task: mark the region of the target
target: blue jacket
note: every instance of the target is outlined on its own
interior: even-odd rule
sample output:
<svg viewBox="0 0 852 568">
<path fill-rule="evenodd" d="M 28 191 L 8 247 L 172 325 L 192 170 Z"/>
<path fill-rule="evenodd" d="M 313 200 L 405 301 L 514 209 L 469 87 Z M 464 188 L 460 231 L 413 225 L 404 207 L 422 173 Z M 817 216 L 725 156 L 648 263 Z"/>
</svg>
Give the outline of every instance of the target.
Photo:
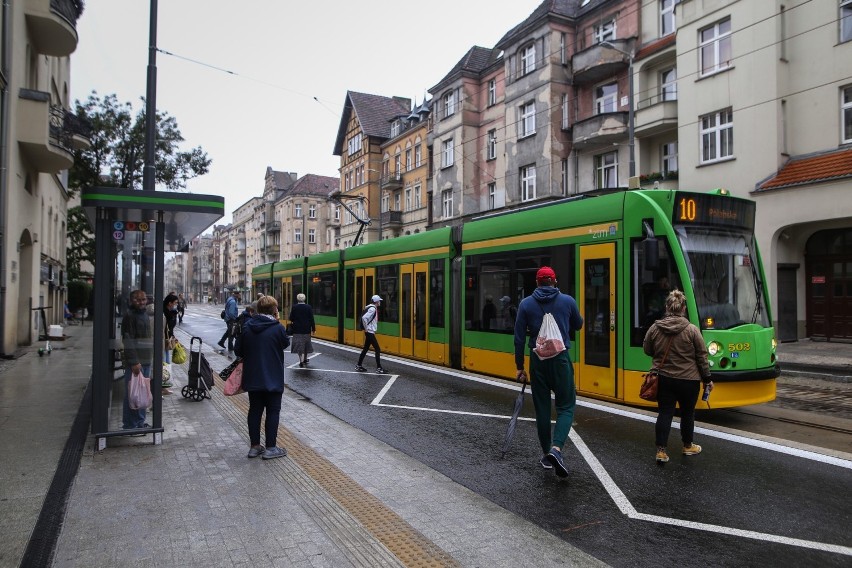
<svg viewBox="0 0 852 568">
<path fill-rule="evenodd" d="M 235 354 L 243 359 L 243 371 L 242 388 L 247 392 L 284 392 L 284 351 L 290 343 L 284 327 L 277 320 L 261 315 L 255 315 L 245 323 L 241 336 L 237 336 L 234 348 Z"/>
<path fill-rule="evenodd" d="M 552 314 L 560 330 L 566 348 L 570 348 L 569 332 L 581 329 L 583 325 L 583 320 L 575 300 L 571 296 L 561 293 L 557 288 L 550 286 L 540 286 L 529 296 L 523 299 L 520 304 L 515 322 L 514 337 L 516 368 L 521 371 L 524 367 L 524 346 L 525 340 L 531 350 L 535 345 L 535 341 L 542 323 L 544 314 L 548 312 Z"/>
<path fill-rule="evenodd" d="M 225 303 L 225 322 L 235 321 L 239 316 L 237 301 L 233 295 L 228 297 Z"/>
</svg>

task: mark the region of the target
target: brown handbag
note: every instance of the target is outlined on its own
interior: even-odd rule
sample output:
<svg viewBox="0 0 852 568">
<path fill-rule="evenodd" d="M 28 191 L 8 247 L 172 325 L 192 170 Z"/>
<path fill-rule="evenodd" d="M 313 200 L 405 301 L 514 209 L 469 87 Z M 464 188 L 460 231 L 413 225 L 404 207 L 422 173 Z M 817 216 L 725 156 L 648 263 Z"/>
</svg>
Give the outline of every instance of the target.
<svg viewBox="0 0 852 568">
<path fill-rule="evenodd" d="M 657 401 L 659 376 L 659 367 L 654 367 L 643 375 L 644 380 L 640 388 L 640 398 L 649 401 Z M 668 343 L 663 357 L 660 364 L 661 368 L 664 364 L 673 340 L 675 336 L 671 336 Z"/>
</svg>

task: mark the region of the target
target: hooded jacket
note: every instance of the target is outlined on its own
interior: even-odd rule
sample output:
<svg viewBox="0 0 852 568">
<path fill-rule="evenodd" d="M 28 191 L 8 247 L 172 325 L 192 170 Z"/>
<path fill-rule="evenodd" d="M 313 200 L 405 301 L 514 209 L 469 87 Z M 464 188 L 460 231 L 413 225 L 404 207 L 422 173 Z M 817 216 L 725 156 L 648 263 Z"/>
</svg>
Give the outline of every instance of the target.
<svg viewBox="0 0 852 568">
<path fill-rule="evenodd" d="M 525 339 L 529 348 L 533 349 L 545 313 L 551 313 L 560 330 L 566 349 L 570 348 L 569 332 L 581 329 L 584 322 L 574 298 L 566 294 L 561 293 L 558 288 L 551 286 L 538 286 L 531 295 L 523 299 L 519 305 L 515 321 L 514 336 L 516 368 L 520 370 L 524 368 L 524 347 Z"/>
<path fill-rule="evenodd" d="M 652 324 L 644 338 L 643 347 L 645 353 L 653 357 L 653 364 L 663 376 L 680 379 L 710 381 L 711 377 L 706 346 L 703 338 L 697 327 L 683 316 L 668 315 Z M 671 343 L 664 363 L 661 363 L 670 339 Z"/>
<path fill-rule="evenodd" d="M 290 342 L 285 329 L 278 320 L 259 314 L 249 319 L 243 327 L 243 333 L 236 338 L 234 348 L 235 354 L 243 359 L 243 371 L 242 388 L 247 392 L 284 392 L 284 350 L 288 347 Z"/>
</svg>

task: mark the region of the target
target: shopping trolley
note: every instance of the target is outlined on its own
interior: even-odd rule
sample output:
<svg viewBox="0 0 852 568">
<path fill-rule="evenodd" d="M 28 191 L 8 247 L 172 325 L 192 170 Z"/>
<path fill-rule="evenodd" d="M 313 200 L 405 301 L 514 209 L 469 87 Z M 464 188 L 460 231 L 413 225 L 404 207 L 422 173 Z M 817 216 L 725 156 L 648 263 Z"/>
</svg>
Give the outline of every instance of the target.
<svg viewBox="0 0 852 568">
<path fill-rule="evenodd" d="M 190 354 L 188 376 L 188 384 L 182 388 L 181 393 L 184 398 L 190 398 L 196 401 L 200 401 L 206 398 L 211 398 L 210 393 L 214 382 L 212 369 L 207 360 L 201 351 L 202 343 L 202 338 L 193 336 L 190 342 Z"/>
</svg>

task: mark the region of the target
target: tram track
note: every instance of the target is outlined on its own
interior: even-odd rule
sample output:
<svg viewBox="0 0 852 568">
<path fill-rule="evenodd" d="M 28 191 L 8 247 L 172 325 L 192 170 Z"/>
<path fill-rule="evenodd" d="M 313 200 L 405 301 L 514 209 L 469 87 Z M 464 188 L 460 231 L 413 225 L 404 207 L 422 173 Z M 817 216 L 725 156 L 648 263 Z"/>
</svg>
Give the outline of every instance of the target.
<svg viewBox="0 0 852 568">
<path fill-rule="evenodd" d="M 852 429 L 806 421 L 788 417 L 774 416 L 769 416 L 762 414 L 747 411 L 735 408 L 733 409 L 726 409 L 726 412 L 730 413 L 759 418 L 782 423 L 828 431 L 841 434 L 852 435 Z"/>
</svg>

